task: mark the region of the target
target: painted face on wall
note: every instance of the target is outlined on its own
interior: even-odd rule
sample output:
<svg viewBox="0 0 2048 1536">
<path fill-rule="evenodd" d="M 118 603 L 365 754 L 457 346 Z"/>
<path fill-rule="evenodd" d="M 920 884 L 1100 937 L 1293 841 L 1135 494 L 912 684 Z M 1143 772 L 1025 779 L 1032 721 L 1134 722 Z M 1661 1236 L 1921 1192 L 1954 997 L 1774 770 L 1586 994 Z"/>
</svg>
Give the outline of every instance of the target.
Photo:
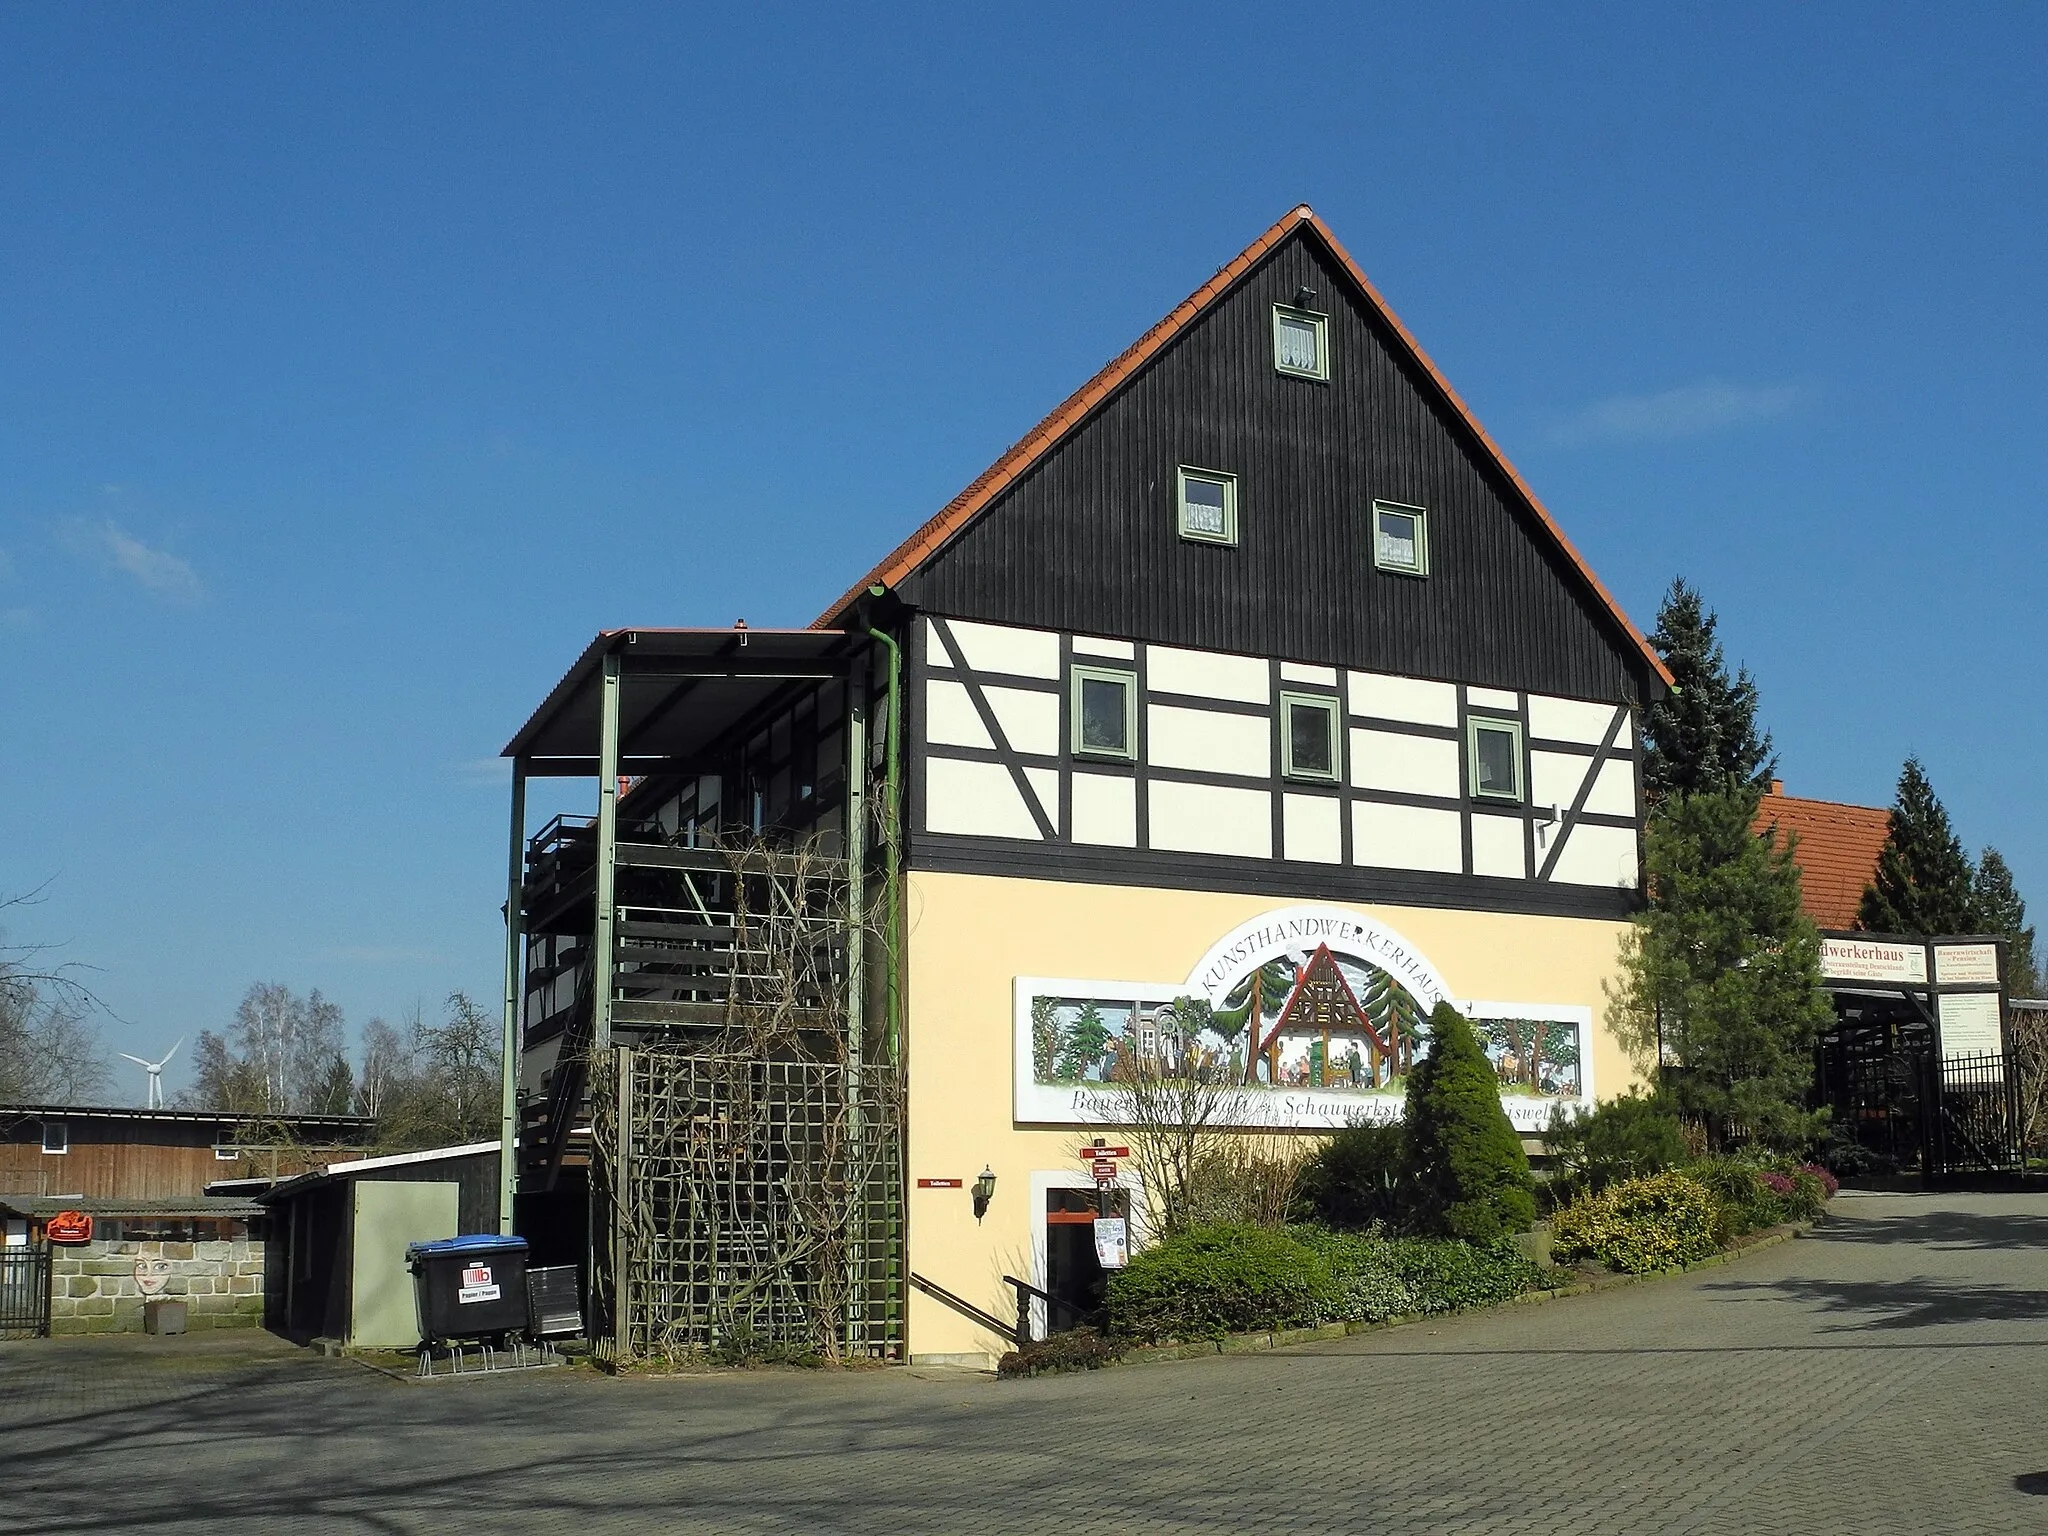
<svg viewBox="0 0 2048 1536">
<path fill-rule="evenodd" d="M 138 1290 L 143 1297 L 161 1296 L 167 1288 L 172 1273 L 170 1261 L 160 1255 L 145 1255 L 137 1258 L 134 1267 L 134 1278 Z"/>
</svg>

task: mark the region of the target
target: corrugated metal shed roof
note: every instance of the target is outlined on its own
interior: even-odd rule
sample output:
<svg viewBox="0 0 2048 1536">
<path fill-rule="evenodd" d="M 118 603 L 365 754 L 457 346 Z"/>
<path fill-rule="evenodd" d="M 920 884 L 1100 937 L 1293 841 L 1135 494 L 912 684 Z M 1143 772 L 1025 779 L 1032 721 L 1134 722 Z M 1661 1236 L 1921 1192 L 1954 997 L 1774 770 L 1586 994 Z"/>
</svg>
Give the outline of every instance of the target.
<svg viewBox="0 0 2048 1536">
<path fill-rule="evenodd" d="M 154 1200 L 68 1197 L 50 1197 L 0 1194 L 0 1207 L 41 1220 L 70 1209 L 109 1219 L 148 1217 L 244 1219 L 266 1215 L 264 1208 L 251 1200 L 230 1197 L 176 1196 Z"/>
</svg>

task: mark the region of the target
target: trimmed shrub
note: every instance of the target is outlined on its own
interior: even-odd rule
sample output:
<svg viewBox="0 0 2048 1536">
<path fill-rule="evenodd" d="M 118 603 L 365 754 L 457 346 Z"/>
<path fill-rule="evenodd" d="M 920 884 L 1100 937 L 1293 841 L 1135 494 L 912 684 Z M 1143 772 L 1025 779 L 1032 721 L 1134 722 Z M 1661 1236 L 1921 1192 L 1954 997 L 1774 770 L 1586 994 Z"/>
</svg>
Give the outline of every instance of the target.
<svg viewBox="0 0 2048 1536">
<path fill-rule="evenodd" d="M 1623 1273 L 1642 1273 L 1676 1266 L 1708 1256 L 1718 1248 L 1717 1225 L 1719 1210 L 1713 1192 L 1686 1174 L 1669 1170 L 1648 1177 L 1623 1181 L 1598 1194 L 1589 1195 L 1558 1212 L 1553 1221 L 1553 1250 L 1563 1259 L 1591 1258 Z"/>
<path fill-rule="evenodd" d="M 997 1374 L 1002 1377 L 1022 1377 L 1096 1369 L 1119 1362 L 1128 1346 L 1126 1341 L 1086 1328 L 1051 1335 L 1020 1350 L 1007 1351 L 998 1361 Z"/>
<path fill-rule="evenodd" d="M 1405 1214 L 1401 1180 L 1404 1128 L 1397 1123 L 1353 1125 L 1337 1133 L 1303 1164 L 1296 1182 L 1295 1210 L 1304 1218 L 1338 1230 L 1354 1230 L 1377 1225 L 1399 1226 Z"/>
<path fill-rule="evenodd" d="M 1421 1231 L 1486 1244 L 1533 1227 L 1536 1215 L 1533 1182 L 1526 1155 L 1501 1103 L 1499 1079 L 1464 1017 L 1447 1003 L 1439 1003 L 1430 1016 L 1431 1049 L 1409 1077 L 1404 1123 L 1402 1179 L 1413 1206 L 1414 1223 Z"/>
<path fill-rule="evenodd" d="M 1108 1276 L 1107 1300 L 1113 1330 L 1147 1342 L 1217 1338 L 1233 1333 L 1307 1325 L 1336 1318 L 1343 1295 L 1321 1258 L 1287 1231 L 1246 1224 L 1219 1224 L 1188 1231 L 1133 1255 L 1127 1267 Z"/>
<path fill-rule="evenodd" d="M 1544 1146 L 1553 1164 L 1548 1190 L 1561 1205 L 1578 1193 L 1601 1190 L 1613 1183 L 1681 1166 L 1689 1159 L 1687 1145 L 1677 1116 L 1664 1100 L 1632 1092 L 1604 1102 L 1591 1111 L 1567 1112 L 1562 1104 L 1553 1108 Z"/>
</svg>

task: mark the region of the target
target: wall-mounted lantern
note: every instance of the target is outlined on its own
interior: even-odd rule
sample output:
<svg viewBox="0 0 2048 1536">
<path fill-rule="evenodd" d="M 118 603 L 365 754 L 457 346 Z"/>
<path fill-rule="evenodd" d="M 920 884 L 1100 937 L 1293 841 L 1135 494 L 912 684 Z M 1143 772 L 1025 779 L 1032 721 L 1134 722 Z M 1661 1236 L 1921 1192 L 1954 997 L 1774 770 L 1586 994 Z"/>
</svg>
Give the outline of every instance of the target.
<svg viewBox="0 0 2048 1536">
<path fill-rule="evenodd" d="M 979 1225 L 992 1200 L 997 1180 L 991 1166 L 985 1164 L 984 1169 L 974 1182 L 971 1190 L 974 1216 Z"/>
</svg>

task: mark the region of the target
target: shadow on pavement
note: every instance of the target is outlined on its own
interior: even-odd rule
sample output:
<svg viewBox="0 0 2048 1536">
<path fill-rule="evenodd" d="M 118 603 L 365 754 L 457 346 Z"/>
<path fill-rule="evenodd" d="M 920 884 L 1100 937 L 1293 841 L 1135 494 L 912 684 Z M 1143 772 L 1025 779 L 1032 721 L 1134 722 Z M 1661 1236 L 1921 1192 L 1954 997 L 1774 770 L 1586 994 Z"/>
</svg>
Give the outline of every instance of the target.
<svg viewBox="0 0 2048 1536">
<path fill-rule="evenodd" d="M 1916 1244 L 1947 1251 L 2048 1249 L 2048 1216 L 2019 1213 L 1983 1214 L 1947 1209 L 1933 1209 L 1903 1215 L 1866 1217 L 1852 1213 L 1815 1229 L 1807 1240 L 1824 1242 Z"/>
<path fill-rule="evenodd" d="M 1862 1319 L 1823 1327 L 1822 1332 L 1907 1329 L 1953 1323 L 2028 1321 L 2048 1318 L 2048 1292 L 1952 1282 L 1922 1277 L 1892 1281 L 1840 1281 L 1809 1277 L 1791 1277 L 1765 1281 L 1725 1281 L 1708 1284 L 1701 1289 L 1732 1295 L 1770 1294 L 1833 1312 L 1861 1315 Z"/>
<path fill-rule="evenodd" d="M 645 1527 L 656 1499 L 660 1528 L 808 1532 L 834 1527 L 847 1506 L 849 1469 L 866 1451 L 931 1456 L 957 1448 L 959 1408 L 924 1397 L 898 1402 L 863 1393 L 811 1393 L 795 1404 L 760 1391 L 713 1405 L 694 1395 L 669 1402 L 602 1379 L 400 1385 L 348 1363 L 299 1359 L 267 1367 L 214 1372 L 204 1383 L 138 1375 L 108 1383 L 110 1390 L 38 1408 L 33 1370 L 0 1371 L 0 1462 L 9 1476 L 8 1536 L 162 1529 L 325 1529 L 387 1532 L 465 1528 L 586 1531 Z M 902 1479 L 861 1479 L 860 1507 L 905 1525 L 936 1518 L 939 1529 L 966 1529 L 995 1506 L 1026 1502 L 1072 1462 L 1072 1428 L 1022 1399 L 978 1403 L 970 1423 L 1017 1459 L 1014 1469 L 982 1468 L 979 1480 L 938 1489 Z M 1189 1530 L 1238 1530 L 1233 1510 L 1206 1511 L 1191 1484 L 1190 1507 L 1175 1512 Z"/>
</svg>

